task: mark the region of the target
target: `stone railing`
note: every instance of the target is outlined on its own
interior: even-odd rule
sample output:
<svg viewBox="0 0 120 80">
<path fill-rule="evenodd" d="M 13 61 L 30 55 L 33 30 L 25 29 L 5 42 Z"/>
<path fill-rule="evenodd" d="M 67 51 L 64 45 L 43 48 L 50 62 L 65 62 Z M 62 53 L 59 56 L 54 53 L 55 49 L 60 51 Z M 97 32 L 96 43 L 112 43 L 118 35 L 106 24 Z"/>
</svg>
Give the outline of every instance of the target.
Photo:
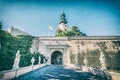
<svg viewBox="0 0 120 80">
<path fill-rule="evenodd" d="M 45 66 L 45 64 L 41 64 L 39 67 L 39 65 L 35 65 L 32 67 L 33 66 L 22 67 L 16 70 L 12 69 L 14 70 L 10 70 L 2 71 L 0 73 L 0 80 L 10 80 L 17 77 L 21 75 L 32 71 L 41 67 Z"/>
<path fill-rule="evenodd" d="M 112 80 L 120 80 L 120 73 L 108 72 L 111 74 L 112 78 Z"/>
</svg>

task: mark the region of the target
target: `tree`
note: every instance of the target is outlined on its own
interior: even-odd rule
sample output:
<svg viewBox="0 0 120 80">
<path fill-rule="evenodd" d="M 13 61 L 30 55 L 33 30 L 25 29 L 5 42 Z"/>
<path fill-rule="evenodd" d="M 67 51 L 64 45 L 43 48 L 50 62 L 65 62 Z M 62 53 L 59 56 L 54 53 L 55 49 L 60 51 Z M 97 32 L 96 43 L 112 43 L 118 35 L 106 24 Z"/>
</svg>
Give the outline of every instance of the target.
<svg viewBox="0 0 120 80">
<path fill-rule="evenodd" d="M 58 37 L 63 36 L 88 36 L 86 34 L 81 32 L 78 28 L 79 27 L 73 26 L 72 27 L 70 31 L 63 31 L 59 29 L 56 31 L 56 35 L 54 35 Z"/>
<path fill-rule="evenodd" d="M 71 29 L 72 35 L 73 36 L 79 36 L 81 33 L 79 29 L 78 31 L 78 27 L 74 26 L 73 25 Z"/>
<path fill-rule="evenodd" d="M 56 32 L 55 36 L 60 37 L 61 36 L 65 36 L 65 34 L 62 30 L 58 29 Z"/>
<path fill-rule="evenodd" d="M 72 26 L 71 31 L 72 32 L 72 36 L 87 36 L 87 35 L 79 30 L 78 27 L 74 26 Z"/>
<path fill-rule="evenodd" d="M 1 51 L 1 42 L 2 44 L 1 39 L 1 35 L 2 31 L 1 33 L 2 27 L 2 22 L 0 22 L 0 53 Z"/>
<path fill-rule="evenodd" d="M 14 61 L 17 49 L 18 50 L 20 50 L 21 57 L 20 58 L 20 65 L 18 66 L 22 67 L 31 65 L 31 60 L 32 56 L 35 57 L 35 64 L 39 63 L 38 62 L 38 57 L 39 55 L 43 56 L 41 57 L 41 61 L 42 63 L 44 58 L 43 55 L 39 53 L 31 54 L 30 49 L 30 48 L 32 44 L 33 38 L 35 37 L 28 35 L 20 35 L 15 37 L 3 30 L 1 30 L 0 39 L 0 45 L 2 45 L 0 48 L 0 71 L 12 69 L 12 68 Z"/>
<path fill-rule="evenodd" d="M 2 22 L 0 22 L 0 32 L 2 29 Z"/>
</svg>

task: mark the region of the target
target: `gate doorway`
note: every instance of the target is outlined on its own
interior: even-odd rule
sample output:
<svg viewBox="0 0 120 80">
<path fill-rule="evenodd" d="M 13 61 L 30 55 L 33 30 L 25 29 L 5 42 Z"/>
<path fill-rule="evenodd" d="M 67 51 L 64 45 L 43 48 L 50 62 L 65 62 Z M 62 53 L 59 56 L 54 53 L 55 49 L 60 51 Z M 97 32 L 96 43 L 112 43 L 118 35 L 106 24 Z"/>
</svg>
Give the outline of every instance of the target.
<svg viewBox="0 0 120 80">
<path fill-rule="evenodd" d="M 62 65 L 63 63 L 63 54 L 59 51 L 54 51 L 51 56 L 51 64 L 55 64 Z"/>
</svg>

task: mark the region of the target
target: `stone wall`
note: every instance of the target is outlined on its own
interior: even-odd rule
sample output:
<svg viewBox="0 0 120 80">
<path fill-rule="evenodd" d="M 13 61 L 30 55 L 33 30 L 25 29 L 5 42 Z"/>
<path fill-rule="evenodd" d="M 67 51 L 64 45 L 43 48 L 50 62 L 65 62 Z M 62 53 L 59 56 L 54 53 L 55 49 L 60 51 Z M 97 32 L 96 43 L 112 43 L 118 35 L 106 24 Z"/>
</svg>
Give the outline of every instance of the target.
<svg viewBox="0 0 120 80">
<path fill-rule="evenodd" d="M 70 63 L 80 65 L 84 65 L 83 60 L 85 56 L 88 61 L 88 66 L 92 67 L 101 68 L 100 60 L 99 59 L 101 50 L 103 52 L 105 56 L 105 60 L 107 68 L 108 69 L 116 70 L 120 70 L 120 62 L 119 64 L 120 58 L 120 36 L 87 36 L 71 37 L 60 37 L 42 36 L 40 37 L 36 38 L 40 40 L 34 44 L 38 44 L 38 52 L 43 52 L 43 54 L 45 54 L 50 59 L 53 50 L 62 50 L 64 54 L 63 53 L 63 57 L 65 55 L 66 58 L 64 58 L 63 62 L 68 62 L 68 64 Z M 65 48 L 61 46 L 66 46 Z M 50 46 L 52 47 L 49 47 Z"/>
<path fill-rule="evenodd" d="M 73 56 L 74 54 L 76 59 L 77 57 L 77 62 L 76 60 L 75 64 L 77 63 L 79 65 L 84 65 L 83 61 L 84 57 L 86 57 L 88 61 L 88 66 L 92 67 L 101 68 L 100 59 L 99 61 L 100 53 L 101 52 L 103 52 L 105 56 L 105 60 L 107 67 L 107 69 L 115 69 L 120 70 L 120 62 L 119 64 L 120 58 L 120 41 L 115 41 L 103 40 L 105 41 L 97 40 L 79 40 L 72 42 L 74 43 L 73 45 L 75 46 L 72 46 L 71 53 Z"/>
<path fill-rule="evenodd" d="M 111 74 L 112 78 L 112 80 L 120 80 L 120 74 L 119 73 L 109 72 Z"/>
<path fill-rule="evenodd" d="M 32 66 L 26 66 L 28 67 L 23 67 L 18 69 L 17 71 L 15 70 L 8 70 L 0 72 L 0 80 L 10 80 L 21 75 L 29 72 L 32 71 Z M 37 69 L 41 67 L 45 66 L 45 64 L 41 64 L 39 67 L 39 65 L 35 65 L 33 66 L 33 70 Z"/>
<path fill-rule="evenodd" d="M 31 53 L 38 52 L 39 46 L 39 38 L 35 37 L 34 38 L 32 42 L 32 44 L 30 50 Z"/>
</svg>

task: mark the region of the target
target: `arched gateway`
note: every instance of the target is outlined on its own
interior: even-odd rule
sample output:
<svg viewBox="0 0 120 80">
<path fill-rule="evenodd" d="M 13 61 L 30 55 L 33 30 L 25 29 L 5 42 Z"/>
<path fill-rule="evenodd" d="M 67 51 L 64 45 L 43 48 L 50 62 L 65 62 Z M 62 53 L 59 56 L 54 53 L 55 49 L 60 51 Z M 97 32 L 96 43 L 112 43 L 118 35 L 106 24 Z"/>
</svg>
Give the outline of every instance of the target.
<svg viewBox="0 0 120 80">
<path fill-rule="evenodd" d="M 82 58 L 83 60 L 84 59 L 84 55 L 88 56 L 87 55 L 87 53 L 91 53 L 89 54 L 92 55 L 93 55 L 91 58 L 91 56 L 89 56 L 89 59 L 92 59 L 94 62 L 94 59 L 98 58 L 99 57 L 99 53 L 98 49 L 101 49 L 103 47 L 108 47 L 104 50 L 110 51 L 109 52 L 111 51 L 111 47 L 112 47 L 113 50 L 117 51 L 119 50 L 119 46 L 117 44 L 113 44 L 116 42 L 116 43 L 120 42 L 120 37 L 110 37 L 112 36 L 106 37 L 107 36 L 101 37 L 91 36 L 83 37 L 85 36 L 69 37 L 54 37 L 44 36 L 40 36 L 42 37 L 38 37 L 34 38 L 34 42 L 30 50 L 32 51 L 30 52 L 38 52 L 43 54 L 47 59 L 47 64 L 60 64 L 65 65 L 81 63 L 83 61 Z M 94 54 L 94 51 L 97 51 L 97 56 L 94 56 Z M 80 56 L 82 59 L 77 59 L 79 58 L 76 56 Z M 99 63 L 100 63 L 99 59 L 95 61 L 98 61 L 96 62 Z M 88 60 L 91 64 L 92 65 L 94 66 L 94 64 Z M 78 53 L 82 54 L 82 56 L 78 54 Z M 102 44 L 102 47 L 99 45 Z M 108 46 L 112 46 L 110 47 Z M 91 52 L 92 50 L 93 52 Z M 93 59 L 92 57 L 93 57 L 94 57 Z M 81 60 L 82 60 L 81 62 L 80 60 Z M 99 67 L 99 64 L 98 65 Z"/>
<path fill-rule="evenodd" d="M 51 56 L 51 64 L 57 64 L 62 65 L 63 64 L 62 60 L 63 62 L 63 54 L 59 51 L 54 51 Z"/>
</svg>

